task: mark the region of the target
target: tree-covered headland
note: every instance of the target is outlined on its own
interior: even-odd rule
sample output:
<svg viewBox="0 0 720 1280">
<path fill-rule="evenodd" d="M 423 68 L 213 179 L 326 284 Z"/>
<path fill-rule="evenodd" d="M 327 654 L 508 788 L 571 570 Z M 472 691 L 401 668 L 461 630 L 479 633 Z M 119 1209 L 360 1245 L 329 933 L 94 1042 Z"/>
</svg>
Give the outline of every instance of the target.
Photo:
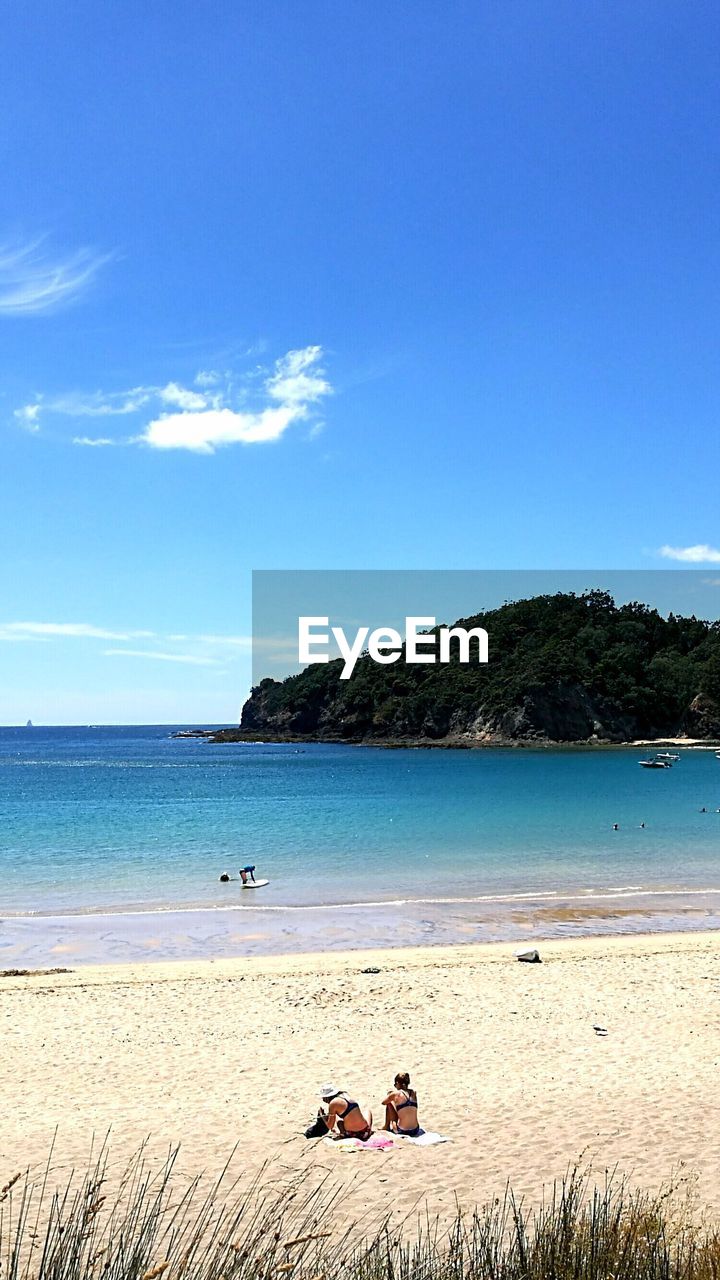
<svg viewBox="0 0 720 1280">
<path fill-rule="evenodd" d="M 489 663 L 460 663 L 456 653 L 447 665 L 409 665 L 402 660 L 384 667 L 363 654 L 348 681 L 341 681 L 342 660 L 313 665 L 282 681 L 266 679 L 254 688 L 242 711 L 240 731 L 226 731 L 225 736 L 388 743 L 422 742 L 453 746 L 532 742 L 627 742 L 637 738 L 690 737 L 720 739 L 720 623 L 672 615 L 665 617 L 640 602 L 617 605 L 608 593 L 592 590 L 584 594 L 561 593 L 520 600 L 457 621 L 454 626 L 486 628 L 489 638 Z"/>
</svg>

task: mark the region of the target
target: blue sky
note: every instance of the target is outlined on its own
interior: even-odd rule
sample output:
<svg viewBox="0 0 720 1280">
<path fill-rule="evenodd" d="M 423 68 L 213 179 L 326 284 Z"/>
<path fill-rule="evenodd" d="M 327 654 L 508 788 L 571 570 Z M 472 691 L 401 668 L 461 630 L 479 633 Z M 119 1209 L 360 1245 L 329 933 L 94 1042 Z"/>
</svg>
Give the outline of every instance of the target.
<svg viewBox="0 0 720 1280">
<path fill-rule="evenodd" d="M 0 723 L 231 721 L 236 717 L 249 680 L 250 573 L 253 568 L 637 568 L 718 563 L 718 439 L 720 11 L 710 3 L 394 3 L 171 3 L 7 2 L 0 101 L 0 539 Z"/>
</svg>

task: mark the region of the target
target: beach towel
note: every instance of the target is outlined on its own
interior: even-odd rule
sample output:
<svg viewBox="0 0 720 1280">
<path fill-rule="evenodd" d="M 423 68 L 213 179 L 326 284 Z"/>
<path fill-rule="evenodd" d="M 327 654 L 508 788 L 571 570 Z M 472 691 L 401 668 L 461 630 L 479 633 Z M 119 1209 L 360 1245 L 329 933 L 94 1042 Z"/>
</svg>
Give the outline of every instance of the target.
<svg viewBox="0 0 720 1280">
<path fill-rule="evenodd" d="M 347 1152 L 351 1153 L 363 1150 L 374 1151 L 383 1151 L 391 1148 L 394 1144 L 392 1135 L 386 1133 L 376 1133 L 365 1141 L 351 1137 L 336 1139 L 329 1136 L 322 1141 L 328 1142 L 333 1146 Z"/>
<path fill-rule="evenodd" d="M 422 1130 L 418 1135 L 412 1136 L 400 1134 L 394 1136 L 401 1138 L 405 1141 L 424 1146 L 449 1142 L 453 1140 L 436 1132 L 426 1131 Z"/>
</svg>

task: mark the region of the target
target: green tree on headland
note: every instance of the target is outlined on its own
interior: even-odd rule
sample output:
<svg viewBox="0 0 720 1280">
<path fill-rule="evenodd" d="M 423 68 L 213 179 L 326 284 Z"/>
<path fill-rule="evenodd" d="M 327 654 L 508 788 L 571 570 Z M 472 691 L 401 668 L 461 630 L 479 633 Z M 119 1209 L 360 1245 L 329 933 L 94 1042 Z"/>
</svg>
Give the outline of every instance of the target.
<svg viewBox="0 0 720 1280">
<path fill-rule="evenodd" d="M 460 745 L 510 741 L 629 741 L 635 738 L 673 737 L 683 733 L 704 738 L 720 737 L 720 624 L 662 614 L 637 601 L 618 606 L 607 592 L 591 591 L 584 594 L 560 593 L 511 602 L 460 621 L 454 625 L 485 628 L 490 638 L 490 659 L 487 665 L 461 663 L 454 652 L 449 664 L 411 665 L 402 660 L 384 667 L 363 654 L 348 681 L 340 681 L 341 660 L 314 665 L 283 681 L 263 680 L 243 708 L 240 735 L 319 740 L 398 742 L 424 741 Z"/>
</svg>

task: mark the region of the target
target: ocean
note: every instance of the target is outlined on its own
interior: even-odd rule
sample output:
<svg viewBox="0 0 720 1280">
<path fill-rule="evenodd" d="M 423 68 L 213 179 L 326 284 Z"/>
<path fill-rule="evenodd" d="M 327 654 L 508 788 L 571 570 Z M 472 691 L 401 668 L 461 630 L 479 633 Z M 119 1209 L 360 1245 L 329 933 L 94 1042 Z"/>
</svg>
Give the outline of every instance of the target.
<svg viewBox="0 0 720 1280">
<path fill-rule="evenodd" d="M 682 749 L 680 762 L 669 770 L 640 770 L 643 749 L 391 750 L 333 745 L 210 744 L 202 740 L 173 738 L 171 726 L 0 729 L 0 964 L 249 954 L 302 949 L 462 941 L 507 940 L 643 929 L 720 927 L 720 762 L 712 750 Z M 242 890 L 237 869 L 248 862 L 270 883 L 262 889 Z"/>
</svg>

